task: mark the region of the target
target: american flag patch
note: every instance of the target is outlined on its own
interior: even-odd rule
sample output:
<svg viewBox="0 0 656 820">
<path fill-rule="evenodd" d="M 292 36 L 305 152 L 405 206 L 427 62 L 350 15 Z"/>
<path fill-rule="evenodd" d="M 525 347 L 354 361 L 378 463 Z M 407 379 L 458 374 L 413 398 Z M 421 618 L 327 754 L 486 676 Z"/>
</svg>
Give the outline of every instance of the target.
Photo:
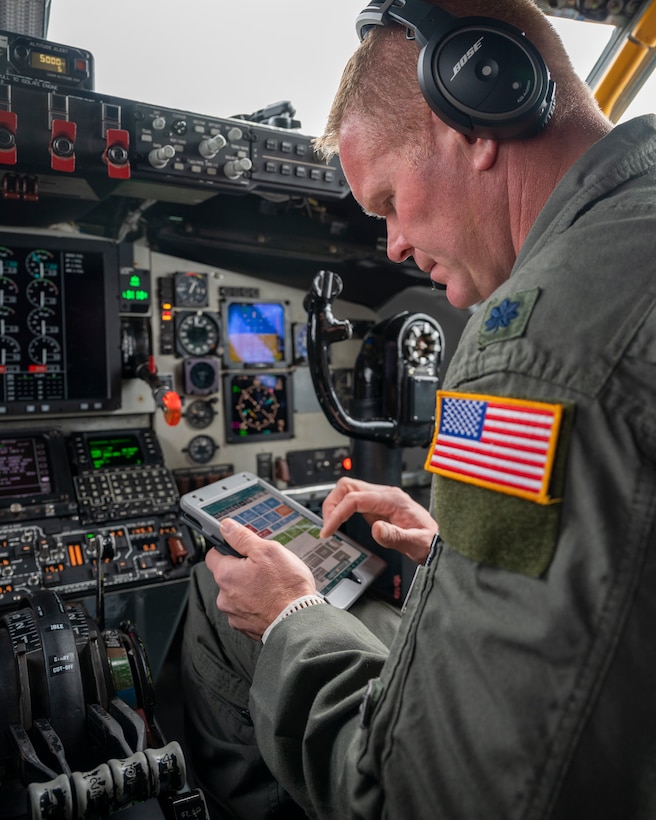
<svg viewBox="0 0 656 820">
<path fill-rule="evenodd" d="M 489 396 L 439 391 L 437 395 L 436 428 L 432 446 L 425 465 L 427 470 L 450 478 L 530 500 L 542 504 L 550 504 L 549 487 L 563 409 L 562 405 Z"/>
</svg>

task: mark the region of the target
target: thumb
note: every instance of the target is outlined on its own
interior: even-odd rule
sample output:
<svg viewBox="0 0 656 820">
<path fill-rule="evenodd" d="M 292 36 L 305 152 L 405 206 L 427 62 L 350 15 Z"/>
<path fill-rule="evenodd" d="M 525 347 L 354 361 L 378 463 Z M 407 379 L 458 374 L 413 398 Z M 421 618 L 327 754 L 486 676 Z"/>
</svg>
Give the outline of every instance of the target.
<svg viewBox="0 0 656 820">
<path fill-rule="evenodd" d="M 404 529 L 388 522 L 378 521 L 372 525 L 371 533 L 376 542 L 385 548 L 394 550 L 404 554 L 416 561 L 423 560 L 428 548 L 423 548 L 422 543 L 425 539 L 425 532 L 415 529 Z"/>
<path fill-rule="evenodd" d="M 222 520 L 220 524 L 221 535 L 227 543 L 243 556 L 247 556 L 259 542 L 260 538 L 247 527 L 232 519 L 227 518 Z"/>
<path fill-rule="evenodd" d="M 406 543 L 408 539 L 408 535 L 407 531 L 401 529 L 392 524 L 382 521 L 376 521 L 372 526 L 372 535 L 377 542 L 382 546 L 386 548 L 396 549 L 400 549 L 402 545 Z"/>
</svg>

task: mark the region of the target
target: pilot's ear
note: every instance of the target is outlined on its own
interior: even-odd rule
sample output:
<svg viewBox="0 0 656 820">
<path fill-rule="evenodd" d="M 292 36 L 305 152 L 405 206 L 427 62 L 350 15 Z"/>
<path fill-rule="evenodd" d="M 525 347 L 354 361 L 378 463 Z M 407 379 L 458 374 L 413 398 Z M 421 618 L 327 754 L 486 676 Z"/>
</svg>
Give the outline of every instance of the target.
<svg viewBox="0 0 656 820">
<path fill-rule="evenodd" d="M 498 140 L 472 137 L 455 130 L 441 120 L 436 114 L 432 111 L 431 126 L 436 141 L 446 139 L 458 146 L 467 160 L 475 170 L 486 171 L 492 168 L 496 162 L 498 156 L 499 146 Z"/>
<path fill-rule="evenodd" d="M 463 134 L 459 134 L 462 140 L 462 147 L 466 154 L 473 168 L 479 171 L 486 171 L 491 169 L 496 162 L 498 156 L 499 146 L 499 141 L 494 139 L 484 138 L 474 138 Z"/>
</svg>

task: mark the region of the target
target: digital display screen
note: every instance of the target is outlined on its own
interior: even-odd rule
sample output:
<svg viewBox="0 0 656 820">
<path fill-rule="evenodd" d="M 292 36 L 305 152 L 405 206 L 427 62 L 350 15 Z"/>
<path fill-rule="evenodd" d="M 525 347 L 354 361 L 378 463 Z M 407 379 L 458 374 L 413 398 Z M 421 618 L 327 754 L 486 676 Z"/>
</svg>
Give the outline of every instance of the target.
<svg viewBox="0 0 656 820">
<path fill-rule="evenodd" d="M 115 245 L 103 241 L 50 239 L 36 235 L 0 234 L 0 412 L 3 416 L 116 409 L 120 404 L 120 353 L 118 307 L 118 265 Z"/>
<path fill-rule="evenodd" d="M 272 366 L 285 364 L 287 360 L 286 319 L 283 303 L 265 302 L 228 302 L 225 309 L 226 345 L 226 359 L 225 363 L 227 367 L 257 366 Z"/>
<path fill-rule="evenodd" d="M 31 50 L 30 55 L 30 67 L 60 74 L 68 74 L 68 62 L 66 58 L 49 53 Z"/>
<path fill-rule="evenodd" d="M 223 498 L 202 506 L 203 511 L 217 520 L 229 517 L 246 526 L 262 538 L 277 541 L 300 557 L 311 568 L 318 590 L 325 596 L 344 578 L 366 559 L 367 555 L 355 546 L 342 540 L 337 533 L 326 539 L 320 538 L 320 525 L 271 494 L 263 487 L 255 485 Z"/>
<path fill-rule="evenodd" d="M 137 437 L 133 433 L 120 436 L 98 437 L 89 436 L 87 443 L 90 461 L 94 469 L 99 469 L 137 465 L 142 465 L 144 461 L 143 453 Z"/>
<path fill-rule="evenodd" d="M 8 437 L 0 438 L 0 499 L 51 495 L 52 489 L 51 466 L 49 462 L 47 443 L 43 438 L 36 436 Z"/>
<path fill-rule="evenodd" d="M 224 383 L 224 396 L 226 404 L 226 440 L 233 443 L 273 439 L 291 438 L 293 434 L 292 424 L 293 414 L 291 391 L 291 376 L 287 374 L 263 374 L 237 374 L 226 376 Z"/>
</svg>

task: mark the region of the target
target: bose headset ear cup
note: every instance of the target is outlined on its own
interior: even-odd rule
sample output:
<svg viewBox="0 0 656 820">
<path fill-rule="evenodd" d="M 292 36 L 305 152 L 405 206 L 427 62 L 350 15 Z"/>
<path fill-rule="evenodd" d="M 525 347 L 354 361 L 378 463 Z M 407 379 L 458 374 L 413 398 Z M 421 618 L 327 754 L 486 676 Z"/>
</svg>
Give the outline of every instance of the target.
<svg viewBox="0 0 656 820">
<path fill-rule="evenodd" d="M 535 134 L 545 126 L 554 110 L 555 88 L 540 54 L 519 30 L 505 23 L 487 18 L 460 18 L 448 33 L 436 33 L 423 47 L 418 60 L 418 76 L 421 89 L 432 110 L 450 126 L 469 135 L 501 139 L 525 137 Z"/>
<path fill-rule="evenodd" d="M 355 27 L 361 40 L 372 27 L 396 24 L 406 27 L 422 47 L 418 62 L 418 76 L 421 89 L 428 104 L 435 113 L 451 127 L 470 136 L 503 139 L 527 137 L 539 132 L 550 121 L 555 105 L 555 85 L 540 53 L 518 28 L 494 18 L 486 17 L 457 18 L 427 0 L 373 0 L 358 16 Z"/>
</svg>

